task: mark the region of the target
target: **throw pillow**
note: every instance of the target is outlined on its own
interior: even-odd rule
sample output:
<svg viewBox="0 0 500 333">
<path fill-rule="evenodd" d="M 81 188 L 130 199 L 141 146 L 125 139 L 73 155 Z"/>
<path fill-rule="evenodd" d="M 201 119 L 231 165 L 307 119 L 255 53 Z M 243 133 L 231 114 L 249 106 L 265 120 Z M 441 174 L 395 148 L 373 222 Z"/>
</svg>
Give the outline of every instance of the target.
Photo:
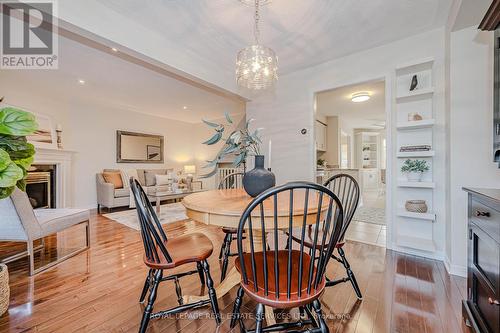
<svg viewBox="0 0 500 333">
<path fill-rule="evenodd" d="M 156 186 L 168 185 L 168 184 L 172 182 L 171 178 L 169 178 L 169 175 L 157 175 L 159 174 L 155 175 L 156 182 Z"/>
<path fill-rule="evenodd" d="M 158 175 L 165 175 L 167 170 L 165 169 L 160 169 L 156 170 L 145 170 L 144 175 L 145 173 L 145 178 L 146 186 L 152 186 L 156 185 L 156 180 L 155 176 Z"/>
<path fill-rule="evenodd" d="M 137 169 L 129 169 L 125 170 L 121 170 L 121 175 L 124 189 L 125 188 L 129 188 L 130 186 L 130 178 L 136 179 L 140 178 L 138 176 Z"/>
<path fill-rule="evenodd" d="M 123 183 L 122 179 L 121 174 L 120 172 L 103 172 L 103 174 L 102 174 L 105 181 L 105 182 L 113 184 L 115 189 L 119 189 L 123 188 Z"/>
</svg>

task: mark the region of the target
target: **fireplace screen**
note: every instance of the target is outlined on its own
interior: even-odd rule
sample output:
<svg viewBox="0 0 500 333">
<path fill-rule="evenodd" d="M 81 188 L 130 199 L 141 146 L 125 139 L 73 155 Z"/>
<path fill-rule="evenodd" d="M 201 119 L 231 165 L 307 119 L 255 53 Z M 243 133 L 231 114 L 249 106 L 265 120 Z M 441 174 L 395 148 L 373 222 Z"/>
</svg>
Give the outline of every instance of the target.
<svg viewBox="0 0 500 333">
<path fill-rule="evenodd" d="M 33 208 L 56 208 L 56 202 L 55 198 L 56 188 L 56 165 L 33 165 L 28 172 L 26 180 L 26 192 Z"/>
<path fill-rule="evenodd" d="M 52 208 L 51 191 L 51 172 L 29 172 L 26 181 L 26 192 L 33 208 Z"/>
</svg>

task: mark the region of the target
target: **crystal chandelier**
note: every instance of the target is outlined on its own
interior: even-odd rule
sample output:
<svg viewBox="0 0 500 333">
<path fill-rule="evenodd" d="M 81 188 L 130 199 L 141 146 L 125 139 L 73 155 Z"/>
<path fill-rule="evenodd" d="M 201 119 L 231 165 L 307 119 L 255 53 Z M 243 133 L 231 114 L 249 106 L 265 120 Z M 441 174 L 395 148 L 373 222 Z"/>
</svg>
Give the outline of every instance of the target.
<svg viewBox="0 0 500 333">
<path fill-rule="evenodd" d="M 239 51 L 237 55 L 236 66 L 236 77 L 238 85 L 250 89 L 257 90 L 266 89 L 274 85 L 278 78 L 277 72 L 278 66 L 278 60 L 274 51 L 267 47 L 260 45 L 259 40 L 260 34 L 259 25 L 260 15 L 259 13 L 260 5 L 268 3 L 271 0 L 254 0 L 255 11 L 254 16 L 255 21 L 254 32 L 254 45 L 251 45 Z M 247 5 L 252 0 L 239 0 Z"/>
</svg>

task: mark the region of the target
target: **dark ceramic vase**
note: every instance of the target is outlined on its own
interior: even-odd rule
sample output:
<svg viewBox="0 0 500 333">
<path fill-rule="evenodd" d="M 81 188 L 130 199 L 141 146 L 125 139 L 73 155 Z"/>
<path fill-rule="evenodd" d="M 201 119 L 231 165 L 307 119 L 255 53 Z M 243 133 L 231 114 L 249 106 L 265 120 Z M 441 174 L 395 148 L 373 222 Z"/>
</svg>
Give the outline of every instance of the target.
<svg viewBox="0 0 500 333">
<path fill-rule="evenodd" d="M 250 196 L 255 197 L 264 191 L 274 186 L 276 182 L 274 174 L 264 168 L 264 155 L 255 155 L 255 168 L 245 173 L 243 180 L 243 185 L 245 190 Z"/>
</svg>

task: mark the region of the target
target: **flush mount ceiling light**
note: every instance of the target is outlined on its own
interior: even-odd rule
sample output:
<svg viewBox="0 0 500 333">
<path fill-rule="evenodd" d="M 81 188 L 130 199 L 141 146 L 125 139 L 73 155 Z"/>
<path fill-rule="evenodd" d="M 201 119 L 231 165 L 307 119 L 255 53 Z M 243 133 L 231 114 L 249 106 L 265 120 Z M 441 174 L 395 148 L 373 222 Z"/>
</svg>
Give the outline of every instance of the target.
<svg viewBox="0 0 500 333">
<path fill-rule="evenodd" d="M 245 4 L 253 4 L 255 8 L 254 17 L 255 22 L 254 29 L 254 44 L 247 47 L 239 51 L 237 55 L 236 66 L 236 78 L 238 85 L 248 89 L 257 90 L 266 89 L 274 85 L 278 78 L 277 72 L 278 68 L 278 60 L 274 51 L 267 47 L 260 45 L 259 41 L 260 33 L 259 27 L 260 15 L 260 6 L 269 3 L 271 0 L 238 0 Z"/>
<path fill-rule="evenodd" d="M 249 6 L 255 6 L 255 0 L 238 0 L 242 3 Z M 259 3 L 260 6 L 268 4 L 273 0 L 260 0 Z"/>
<path fill-rule="evenodd" d="M 79 79 L 78 82 L 80 85 L 84 85 L 86 83 L 85 80 L 81 79 Z"/>
<path fill-rule="evenodd" d="M 351 101 L 356 103 L 368 101 L 370 98 L 370 93 L 366 92 L 359 92 L 351 95 Z"/>
</svg>

